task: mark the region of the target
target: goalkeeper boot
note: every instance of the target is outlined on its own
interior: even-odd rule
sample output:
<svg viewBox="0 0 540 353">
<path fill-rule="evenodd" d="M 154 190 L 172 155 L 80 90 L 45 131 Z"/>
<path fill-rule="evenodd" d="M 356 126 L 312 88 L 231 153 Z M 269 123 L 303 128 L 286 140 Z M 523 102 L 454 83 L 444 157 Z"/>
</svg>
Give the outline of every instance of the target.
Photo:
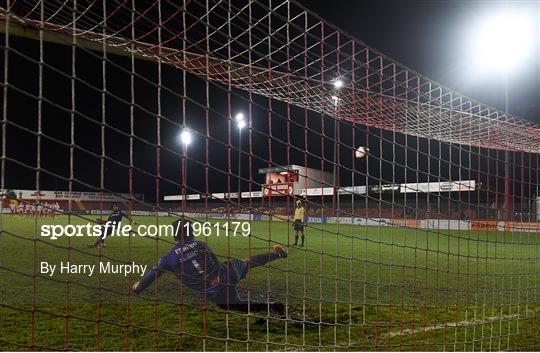
<svg viewBox="0 0 540 353">
<path fill-rule="evenodd" d="M 287 258 L 288 256 L 288 255 L 287 251 L 283 249 L 283 247 L 279 245 L 275 245 L 274 248 L 274 252 L 281 258 Z"/>
<path fill-rule="evenodd" d="M 133 293 L 138 294 L 142 291 L 139 287 L 140 281 L 138 281 L 133 284 L 131 289 Z"/>
<path fill-rule="evenodd" d="M 95 242 L 97 243 L 90 244 L 89 247 L 90 248 L 105 248 L 105 243 L 101 242 Z"/>
</svg>

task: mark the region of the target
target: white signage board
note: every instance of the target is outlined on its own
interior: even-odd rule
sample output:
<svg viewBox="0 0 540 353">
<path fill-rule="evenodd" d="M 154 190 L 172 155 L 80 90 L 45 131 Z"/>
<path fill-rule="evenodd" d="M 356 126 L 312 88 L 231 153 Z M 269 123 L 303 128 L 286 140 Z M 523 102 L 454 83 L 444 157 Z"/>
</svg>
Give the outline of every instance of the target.
<svg viewBox="0 0 540 353">
<path fill-rule="evenodd" d="M 348 187 L 344 187 L 339 189 L 338 192 L 340 194 L 357 194 L 362 195 L 366 194 L 366 186 L 356 186 L 352 187 L 350 186 Z"/>
<path fill-rule="evenodd" d="M 124 202 L 130 200 L 130 195 L 125 193 L 114 195 L 115 194 L 97 192 L 61 191 L 39 190 L 41 191 L 31 190 L 13 190 L 19 199 L 34 200 L 38 199 L 45 200 L 56 200 L 60 201 L 69 200 L 94 201 L 114 202 L 115 201 Z M 131 199 L 142 200 L 143 198 L 142 194 L 131 194 Z"/>
<path fill-rule="evenodd" d="M 335 188 L 330 187 L 326 187 L 324 188 L 313 188 L 301 189 L 301 196 L 322 196 L 333 195 L 334 189 Z"/>
<path fill-rule="evenodd" d="M 413 183 L 400 184 L 400 193 L 423 193 L 440 192 L 475 191 L 475 180 L 465 180 L 463 181 L 455 181 L 435 182 Z"/>
<path fill-rule="evenodd" d="M 184 195 L 171 195 L 167 196 L 164 196 L 164 201 L 179 201 L 184 199 Z M 187 194 L 189 195 L 185 195 L 185 199 L 188 200 L 200 200 L 201 198 L 200 194 Z"/>
</svg>

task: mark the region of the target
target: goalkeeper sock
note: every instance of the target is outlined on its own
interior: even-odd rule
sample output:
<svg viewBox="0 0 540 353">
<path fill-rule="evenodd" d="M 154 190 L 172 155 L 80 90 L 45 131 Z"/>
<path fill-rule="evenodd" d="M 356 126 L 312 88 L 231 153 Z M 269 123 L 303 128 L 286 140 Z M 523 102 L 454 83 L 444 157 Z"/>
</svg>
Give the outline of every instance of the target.
<svg viewBox="0 0 540 353">
<path fill-rule="evenodd" d="M 297 245 L 298 239 L 298 235 L 295 235 L 295 241 L 294 245 Z"/>
<path fill-rule="evenodd" d="M 301 236 L 302 243 L 301 243 L 303 247 L 304 243 L 305 237 L 304 235 Z"/>
<path fill-rule="evenodd" d="M 262 266 L 271 261 L 276 260 L 279 256 L 280 255 L 274 252 L 273 253 L 261 254 L 252 256 L 247 260 L 251 267 L 255 267 Z"/>
</svg>

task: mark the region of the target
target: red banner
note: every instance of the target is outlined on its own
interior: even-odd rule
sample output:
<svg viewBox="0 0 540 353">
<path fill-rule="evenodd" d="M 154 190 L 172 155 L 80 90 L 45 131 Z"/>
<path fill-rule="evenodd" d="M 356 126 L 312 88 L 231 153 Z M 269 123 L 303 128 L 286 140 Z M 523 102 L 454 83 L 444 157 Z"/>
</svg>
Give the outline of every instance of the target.
<svg viewBox="0 0 540 353">
<path fill-rule="evenodd" d="M 498 224 L 499 222 L 495 220 L 471 220 L 470 223 L 470 228 L 471 230 L 490 231 L 498 231 Z"/>
<path fill-rule="evenodd" d="M 288 196 L 293 194 L 293 183 L 275 183 L 271 184 L 266 184 L 263 186 L 263 190 L 264 196 Z"/>
</svg>

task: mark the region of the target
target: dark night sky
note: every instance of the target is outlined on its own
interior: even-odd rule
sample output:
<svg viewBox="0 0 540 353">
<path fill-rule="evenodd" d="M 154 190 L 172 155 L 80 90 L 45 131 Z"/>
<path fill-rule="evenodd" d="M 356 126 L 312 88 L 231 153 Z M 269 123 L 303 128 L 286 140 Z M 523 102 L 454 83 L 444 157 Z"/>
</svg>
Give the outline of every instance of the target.
<svg viewBox="0 0 540 353">
<path fill-rule="evenodd" d="M 471 68 L 467 45 L 471 29 L 478 18 L 491 13 L 501 6 L 500 2 L 438 1 L 368 1 L 334 0 L 302 2 L 305 6 L 367 44 L 416 71 L 455 90 L 496 108 L 503 109 L 503 78 L 493 74 L 480 74 Z M 466 149 L 417 140 L 404 142 L 404 137 L 371 130 L 372 135 L 385 137 L 394 143 L 385 143 L 381 153 L 377 138 L 371 138 L 369 144 L 362 136 L 365 129 L 360 127 L 354 145 L 370 144 L 372 155 L 382 157 L 371 163 L 367 182 L 371 184 L 383 179 L 383 183 L 437 179 L 475 179 L 476 162 L 484 174 L 495 172 L 486 169 L 493 161 L 479 161 Z M 150 201 L 157 195 L 179 193 L 179 161 L 178 126 L 163 119 L 160 126 L 162 143 L 166 148 L 161 150 L 159 169 L 162 179 L 157 190 L 154 175 L 157 170 L 155 113 L 157 108 L 156 87 L 141 79 L 136 82 L 136 102 L 144 109 L 136 109 L 134 115 L 134 133 L 150 142 L 135 141 L 133 150 L 135 169 L 133 176 L 133 192 L 143 192 Z M 75 129 L 77 149 L 74 156 L 75 190 L 100 188 L 100 141 L 101 97 L 95 87 L 101 87 L 101 56 L 81 53 L 77 55 L 77 76 L 89 84 L 77 84 L 76 103 L 79 114 Z M 129 139 L 123 133 L 129 133 L 130 123 L 129 105 L 109 99 L 107 105 L 107 136 L 105 143 L 107 152 L 104 187 L 118 192 L 128 192 Z M 12 124 L 8 126 L 7 155 L 17 161 L 8 161 L 5 174 L 7 186 L 14 188 L 36 188 L 36 172 L 36 135 Z M 534 56 L 512 75 L 510 83 L 510 113 L 523 118 L 540 122 L 540 50 L 537 45 Z M 10 57 L 10 84 L 37 95 L 37 65 L 26 58 L 38 58 L 39 48 L 35 41 L 12 38 Z M 69 147 L 48 139 L 43 139 L 40 149 L 42 153 L 41 167 L 48 171 L 40 175 L 41 189 L 67 189 L 67 182 L 51 174 L 69 176 Z M 282 118 L 273 118 L 272 158 L 275 164 L 303 164 L 304 152 L 303 129 L 293 125 L 291 133 L 293 149 L 288 162 L 286 146 L 277 140 L 287 140 L 286 125 Z M 236 178 L 227 179 L 228 157 L 226 145 L 213 141 L 208 148 L 211 168 L 208 178 L 208 192 L 236 191 Z M 37 100 L 10 89 L 8 103 L 8 120 L 33 131 L 37 130 Z M 254 106 L 253 117 L 258 134 L 254 132 L 252 169 L 254 182 L 262 182 L 261 177 L 256 174 L 256 168 L 267 166 L 269 155 L 267 132 L 267 110 Z M 69 144 L 70 124 L 68 112 L 46 104 L 43 111 L 43 131 L 49 136 Z M 65 107 L 69 107 L 70 79 L 46 68 L 44 76 L 44 96 Z M 69 72 L 71 65 L 70 47 L 46 44 L 44 48 L 45 62 L 64 72 Z M 109 64 L 107 75 L 107 90 L 129 101 L 129 75 Z M 175 122 L 181 122 L 180 98 L 172 93 L 162 91 L 162 115 Z M 188 102 L 186 109 L 186 123 L 193 129 L 204 135 L 204 109 Z M 200 163 L 189 162 L 188 184 L 197 191 L 206 190 L 204 168 Z M 227 120 L 216 114 L 210 114 L 210 134 L 227 144 Z M 180 93 L 181 71 L 163 66 L 162 85 Z M 202 80 L 188 77 L 188 96 L 203 104 L 205 88 Z M 136 62 L 136 71 L 152 83 L 157 82 L 156 65 L 148 62 Z M 213 86 L 211 104 L 216 111 L 227 112 L 226 93 Z M 203 136 L 198 136 L 189 151 L 191 159 L 204 163 L 205 152 Z M 512 2 L 512 6 L 531 12 L 537 19 L 540 15 L 539 2 Z M 321 155 L 320 137 L 314 134 L 308 138 L 311 153 Z M 324 145 L 326 159 L 331 160 L 332 138 L 325 138 Z M 113 62 L 129 70 L 130 61 L 126 58 L 110 57 Z M 321 132 L 321 119 L 316 116 L 310 118 L 310 128 Z M 339 126 L 344 140 L 352 140 L 349 124 Z M 292 109 L 293 120 L 303 125 L 303 111 Z M 245 109 L 246 101 L 233 96 L 231 106 Z M 325 119 L 325 134 L 333 136 L 332 118 Z M 404 168 L 393 165 L 392 160 L 403 160 L 407 154 L 409 162 Z M 273 109 L 279 114 L 286 115 L 285 104 L 275 103 Z M 232 173 L 236 172 L 236 151 L 232 149 L 230 159 Z M 314 167 L 320 166 L 320 158 L 310 157 L 307 164 Z M 344 169 L 342 185 L 350 185 L 349 172 Z M 429 145 L 432 159 L 418 154 L 415 150 L 427 151 Z M 247 160 L 242 167 L 242 176 L 249 178 Z M 255 102 L 266 107 L 267 100 L 256 96 Z M 526 169 L 537 176 L 536 162 Z M 467 165 L 470 160 L 470 168 L 456 168 L 452 163 Z M 350 168 L 351 160 L 343 157 L 343 166 Z M 232 130 L 232 145 L 236 144 L 237 134 Z M 359 175 L 365 174 L 365 166 L 358 166 Z M 407 152 L 397 146 L 405 144 L 409 147 Z M 328 171 L 332 164 L 327 162 L 322 167 Z M 260 190 L 254 183 L 253 190 Z"/>
</svg>

